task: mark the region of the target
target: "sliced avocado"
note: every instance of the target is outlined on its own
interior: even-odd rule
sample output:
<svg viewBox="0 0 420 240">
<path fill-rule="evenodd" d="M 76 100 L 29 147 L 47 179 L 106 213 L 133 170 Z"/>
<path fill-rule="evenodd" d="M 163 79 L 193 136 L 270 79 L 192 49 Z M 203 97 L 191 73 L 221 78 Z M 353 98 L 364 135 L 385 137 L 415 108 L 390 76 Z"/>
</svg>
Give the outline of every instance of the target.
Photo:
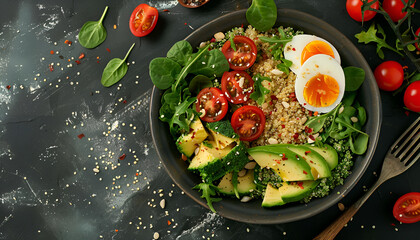
<svg viewBox="0 0 420 240">
<path fill-rule="evenodd" d="M 273 187 L 269 184 L 267 186 L 264 198 L 262 204 L 263 207 L 270 207 L 279 206 L 283 205 L 287 203 L 299 201 L 308 195 L 318 185 L 319 181 L 301 181 L 297 182 L 285 183 L 278 189 Z"/>
<path fill-rule="evenodd" d="M 272 169 L 277 172 L 284 181 L 295 181 L 314 180 L 313 176 L 311 172 L 311 167 L 307 164 L 305 160 L 296 157 L 296 153 L 293 152 L 285 147 L 281 145 L 274 146 L 273 144 L 269 146 L 260 146 L 248 149 L 248 152 L 254 159 L 262 168 L 267 167 Z"/>
<path fill-rule="evenodd" d="M 193 122 L 191 123 L 190 127 L 190 131 L 188 134 L 180 136 L 176 141 L 176 145 L 179 151 L 188 157 L 191 157 L 197 147 L 199 147 L 201 142 L 202 142 L 206 139 L 208 135 L 204 127 L 199 118 L 195 118 Z"/>
<path fill-rule="evenodd" d="M 253 191 L 256 187 L 256 185 L 254 182 L 254 170 L 248 170 L 246 174 L 242 177 L 238 177 L 238 183 L 237 188 L 240 195 L 246 195 Z M 225 175 L 222 179 L 218 185 L 219 191 L 221 193 L 232 196 L 235 194 L 234 191 L 232 181 L 232 172 L 230 172 Z"/>
<path fill-rule="evenodd" d="M 232 127 L 230 122 L 227 120 L 222 120 L 224 121 L 211 122 L 206 124 L 207 130 L 208 128 L 214 140 L 219 148 L 223 148 L 227 146 L 236 141 L 237 142 L 239 141 L 239 137 L 234 131 Z"/>
<path fill-rule="evenodd" d="M 301 145 L 288 145 L 287 148 L 288 148 L 297 154 L 306 161 L 311 168 L 311 172 L 315 180 L 321 178 L 331 177 L 331 172 L 328 164 L 324 158 L 319 154 L 311 149 L 305 146 Z"/>
<path fill-rule="evenodd" d="M 315 151 L 322 156 L 323 156 L 327 163 L 328 163 L 330 170 L 334 169 L 338 164 L 338 155 L 336 150 L 331 146 L 327 144 L 324 144 L 323 147 L 318 147 L 310 145 L 304 145 L 314 151 Z"/>
</svg>

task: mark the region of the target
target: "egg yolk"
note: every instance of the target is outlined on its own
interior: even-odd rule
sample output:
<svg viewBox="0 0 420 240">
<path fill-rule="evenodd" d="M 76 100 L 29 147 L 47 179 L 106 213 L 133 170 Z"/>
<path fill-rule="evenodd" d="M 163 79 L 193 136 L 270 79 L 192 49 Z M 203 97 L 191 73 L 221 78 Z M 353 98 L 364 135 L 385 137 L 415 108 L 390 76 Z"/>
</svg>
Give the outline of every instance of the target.
<svg viewBox="0 0 420 240">
<path fill-rule="evenodd" d="M 327 43 L 323 41 L 317 40 L 313 41 L 312 41 L 306 45 L 302 51 L 301 58 L 301 64 L 302 64 L 309 58 L 315 55 L 320 54 L 325 54 L 330 56 L 334 58 L 334 53 L 330 45 Z"/>
<path fill-rule="evenodd" d="M 303 95 L 306 102 L 312 106 L 317 107 L 326 107 L 331 105 L 337 100 L 339 93 L 339 86 L 337 81 L 332 77 L 327 75 L 319 74 L 310 79 L 306 84 L 304 90 Z"/>
</svg>

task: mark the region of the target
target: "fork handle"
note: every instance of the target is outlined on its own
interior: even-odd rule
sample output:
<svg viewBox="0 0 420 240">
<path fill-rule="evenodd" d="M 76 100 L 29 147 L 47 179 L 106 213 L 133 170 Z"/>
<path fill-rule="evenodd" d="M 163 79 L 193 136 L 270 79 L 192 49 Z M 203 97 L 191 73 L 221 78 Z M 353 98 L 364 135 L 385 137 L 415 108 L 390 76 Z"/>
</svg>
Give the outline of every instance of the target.
<svg viewBox="0 0 420 240">
<path fill-rule="evenodd" d="M 359 200 L 352 205 L 338 218 L 316 237 L 312 239 L 314 240 L 331 240 L 335 238 L 335 237 L 360 208 L 377 188 L 382 184 L 385 180 L 384 180 L 380 178 L 370 189 L 370 190 L 363 195 Z"/>
</svg>

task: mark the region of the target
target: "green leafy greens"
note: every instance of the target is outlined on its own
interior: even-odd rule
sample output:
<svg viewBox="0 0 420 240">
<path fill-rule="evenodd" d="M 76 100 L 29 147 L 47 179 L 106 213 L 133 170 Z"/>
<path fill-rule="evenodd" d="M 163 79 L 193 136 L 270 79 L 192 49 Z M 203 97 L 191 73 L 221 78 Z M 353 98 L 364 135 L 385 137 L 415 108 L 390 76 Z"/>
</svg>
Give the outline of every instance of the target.
<svg viewBox="0 0 420 240">
<path fill-rule="evenodd" d="M 212 197 L 216 195 L 217 187 L 212 184 L 206 183 L 201 183 L 197 185 L 192 189 L 197 189 L 202 192 L 202 194 L 201 198 L 205 198 L 207 202 L 207 204 L 212 212 L 216 212 L 214 208 L 212 203 L 214 202 L 218 202 L 222 200 L 221 198 L 213 198 L 215 197 Z"/>
<path fill-rule="evenodd" d="M 81 29 L 78 35 L 78 38 L 81 45 L 86 48 L 94 48 L 98 46 L 105 40 L 107 36 L 107 32 L 102 23 L 108 9 L 107 5 L 101 17 L 98 21 L 89 21 L 84 24 Z"/>
<path fill-rule="evenodd" d="M 274 25 L 277 19 L 277 7 L 274 1 L 275 0 L 253 0 L 251 5 L 248 9 L 246 13 L 246 18 L 249 23 L 258 30 L 262 31 L 266 31 L 272 28 Z"/>
<path fill-rule="evenodd" d="M 126 54 L 126 55 L 123 59 L 115 58 L 109 61 L 104 70 L 102 75 L 101 82 L 103 86 L 108 87 L 112 86 L 123 78 L 127 72 L 128 68 L 127 63 L 126 65 L 126 60 L 131 51 L 135 45 L 135 43 L 133 43 L 131 47 Z"/>
<path fill-rule="evenodd" d="M 253 76 L 254 84 L 254 91 L 255 92 L 251 93 L 250 98 L 254 100 L 259 104 L 257 105 L 262 105 L 264 102 L 264 96 L 270 92 L 270 90 L 269 90 L 262 85 L 262 81 L 266 80 L 271 82 L 271 80 L 269 77 L 261 76 L 260 74 L 256 74 L 258 75 Z"/>
<path fill-rule="evenodd" d="M 350 66 L 343 68 L 343 69 L 345 76 L 345 91 L 355 91 L 359 89 L 359 88 L 363 83 L 365 79 L 365 71 L 361 68 Z"/>
</svg>

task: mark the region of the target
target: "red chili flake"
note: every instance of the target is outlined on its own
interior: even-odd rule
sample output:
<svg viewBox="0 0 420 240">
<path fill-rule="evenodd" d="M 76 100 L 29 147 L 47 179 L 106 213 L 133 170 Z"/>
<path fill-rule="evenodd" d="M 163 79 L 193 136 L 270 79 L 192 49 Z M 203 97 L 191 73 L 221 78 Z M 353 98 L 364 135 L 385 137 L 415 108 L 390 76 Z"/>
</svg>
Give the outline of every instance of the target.
<svg viewBox="0 0 420 240">
<path fill-rule="evenodd" d="M 105 49 L 109 52 L 110 52 L 112 51 L 108 48 Z"/>
<path fill-rule="evenodd" d="M 53 55 L 54 53 L 53 49 L 52 51 L 51 49 L 50 54 Z"/>
<path fill-rule="evenodd" d="M 244 24 L 241 24 L 241 28 L 245 27 L 244 26 Z"/>
<path fill-rule="evenodd" d="M 124 160 L 126 158 L 126 154 L 122 154 L 119 158 L 120 160 Z"/>
<path fill-rule="evenodd" d="M 303 171 L 303 172 L 306 176 L 308 173 L 304 170 Z"/>
<path fill-rule="evenodd" d="M 167 222 L 168 226 L 171 225 L 171 221 L 168 220 Z"/>
<path fill-rule="evenodd" d="M 280 160 L 276 160 L 274 161 L 278 164 L 280 164 Z"/>
<path fill-rule="evenodd" d="M 262 55 L 261 56 L 263 60 L 264 60 L 268 59 L 268 55 L 266 53 L 262 53 Z"/>
<path fill-rule="evenodd" d="M 270 100 L 269 105 L 273 105 L 273 102 L 271 101 Z"/>
<path fill-rule="evenodd" d="M 294 48 L 291 49 L 294 51 L 296 51 L 296 49 Z"/>
<path fill-rule="evenodd" d="M 126 104 L 127 102 L 127 100 L 123 100 L 123 104 Z"/>
<path fill-rule="evenodd" d="M 118 232 L 120 230 L 116 229 L 115 228 L 115 232 Z"/>
<path fill-rule="evenodd" d="M 278 100 L 278 99 L 275 95 L 271 95 L 270 98 L 273 100 Z"/>
<path fill-rule="evenodd" d="M 302 189 L 304 189 L 303 184 L 303 183 L 304 182 L 300 181 L 296 184 Z"/>
<path fill-rule="evenodd" d="M 309 116 L 312 116 L 313 114 L 313 112 L 311 111 L 309 111 Z"/>
<path fill-rule="evenodd" d="M 64 43 L 67 44 L 69 43 L 69 40 L 65 40 Z"/>
<path fill-rule="evenodd" d="M 99 61 L 96 62 L 99 63 Z"/>
<path fill-rule="evenodd" d="M 280 126 L 283 128 L 285 128 L 285 125 L 283 124 Z"/>
<path fill-rule="evenodd" d="M 408 66 L 404 66 L 401 68 L 405 69 L 408 69 Z"/>
<path fill-rule="evenodd" d="M 287 160 L 289 158 L 287 158 L 285 153 L 283 153 L 282 157 L 283 155 L 282 160 Z"/>
<path fill-rule="evenodd" d="M 310 133 L 314 130 L 313 129 L 306 126 L 305 127 L 305 131 L 306 133 Z"/>
<path fill-rule="evenodd" d="M 163 12 L 169 12 L 169 10 L 168 9 L 164 9 Z"/>
<path fill-rule="evenodd" d="M 217 39 L 213 38 L 209 41 L 211 42 L 215 42 L 216 40 Z"/>
<path fill-rule="evenodd" d="M 83 134 L 79 134 L 78 137 L 80 139 L 81 139 L 86 136 L 82 133 Z"/>
<path fill-rule="evenodd" d="M 281 137 L 281 133 L 277 135 L 279 136 L 277 137 Z"/>
<path fill-rule="evenodd" d="M 11 85 L 7 85 L 6 87 L 9 91 L 11 89 Z"/>
<path fill-rule="evenodd" d="M 317 116 L 319 114 L 318 111 L 315 111 L 314 114 L 314 116 Z"/>
<path fill-rule="evenodd" d="M 307 155 L 312 152 L 308 150 L 309 151 L 305 151 L 305 155 Z"/>
<path fill-rule="evenodd" d="M 410 112 L 409 111 L 405 111 L 405 115 L 408 116 L 409 116 Z"/>
<path fill-rule="evenodd" d="M 78 58 L 81 59 L 83 59 L 85 56 L 85 54 L 83 53 L 81 53 Z"/>
<path fill-rule="evenodd" d="M 310 162 L 311 163 L 313 164 L 314 163 L 311 159 Z"/>
<path fill-rule="evenodd" d="M 50 63 L 49 68 L 49 69 L 52 73 L 54 70 L 54 69 L 52 65 Z"/>
<path fill-rule="evenodd" d="M 139 176 L 139 173 L 135 173 L 136 176 Z"/>
<path fill-rule="evenodd" d="M 295 140 L 298 139 L 299 135 L 299 133 L 295 133 L 293 136 L 293 137 Z"/>
<path fill-rule="evenodd" d="M 81 63 L 80 60 L 75 60 L 76 64 L 79 65 Z"/>
<path fill-rule="evenodd" d="M 390 224 L 393 226 L 395 226 L 395 224 L 393 223 Z"/>
<path fill-rule="evenodd" d="M 187 25 L 186 21 L 184 24 L 185 25 Z"/>
<path fill-rule="evenodd" d="M 182 153 L 181 157 L 183 161 L 186 161 L 187 160 L 187 156 L 183 154 Z"/>
<path fill-rule="evenodd" d="M 272 115 L 272 111 L 271 112 L 270 110 L 269 115 Z"/>
</svg>

